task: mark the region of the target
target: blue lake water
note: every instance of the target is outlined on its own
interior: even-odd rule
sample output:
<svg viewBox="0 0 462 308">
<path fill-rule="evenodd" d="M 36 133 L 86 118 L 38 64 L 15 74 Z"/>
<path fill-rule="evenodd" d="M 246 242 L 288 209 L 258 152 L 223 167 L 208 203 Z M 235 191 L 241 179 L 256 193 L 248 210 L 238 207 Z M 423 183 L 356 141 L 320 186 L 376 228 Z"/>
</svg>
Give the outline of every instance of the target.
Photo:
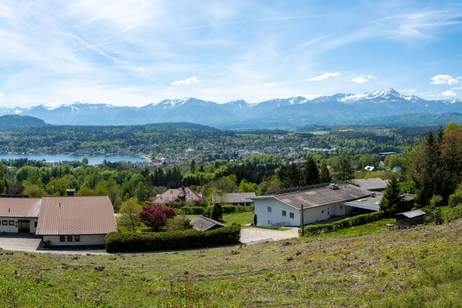
<svg viewBox="0 0 462 308">
<path fill-rule="evenodd" d="M 51 163 L 61 162 L 66 161 L 82 161 L 83 158 L 87 158 L 90 165 L 97 165 L 102 164 L 104 160 L 111 162 L 122 162 L 139 163 L 146 162 L 146 160 L 140 156 L 122 155 L 99 155 L 91 156 L 68 154 L 18 154 L 0 153 L 0 160 L 3 159 L 7 160 L 10 159 L 17 159 L 26 158 L 30 160 L 45 161 Z"/>
</svg>

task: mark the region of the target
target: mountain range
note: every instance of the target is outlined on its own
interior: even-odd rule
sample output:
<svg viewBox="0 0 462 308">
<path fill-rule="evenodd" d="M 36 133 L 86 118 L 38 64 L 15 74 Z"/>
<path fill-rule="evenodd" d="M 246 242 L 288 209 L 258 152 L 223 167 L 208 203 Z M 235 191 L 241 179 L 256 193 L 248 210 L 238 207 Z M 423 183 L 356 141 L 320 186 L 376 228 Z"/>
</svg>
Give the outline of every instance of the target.
<svg viewBox="0 0 462 308">
<path fill-rule="evenodd" d="M 0 114 L 11 114 L 31 116 L 39 118 L 50 124 L 59 125 L 127 125 L 172 122 L 189 122 L 221 128 L 250 129 L 274 128 L 289 129 L 312 125 L 336 126 L 342 125 L 443 125 L 449 122 L 462 120 L 462 101 L 436 100 L 428 100 L 412 95 L 404 95 L 392 89 L 355 94 L 348 94 L 342 93 L 310 99 L 301 96 L 282 99 L 273 99 L 254 104 L 241 100 L 221 104 L 211 101 L 202 100 L 194 98 L 178 99 L 169 99 L 139 107 L 124 107 L 105 104 L 97 104 L 75 103 L 52 108 L 42 105 L 26 108 L 0 108 Z"/>
<path fill-rule="evenodd" d="M 0 128 L 24 128 L 37 127 L 41 127 L 50 126 L 42 120 L 35 117 L 30 116 L 12 115 L 2 115 L 4 116 L 0 116 Z"/>
</svg>

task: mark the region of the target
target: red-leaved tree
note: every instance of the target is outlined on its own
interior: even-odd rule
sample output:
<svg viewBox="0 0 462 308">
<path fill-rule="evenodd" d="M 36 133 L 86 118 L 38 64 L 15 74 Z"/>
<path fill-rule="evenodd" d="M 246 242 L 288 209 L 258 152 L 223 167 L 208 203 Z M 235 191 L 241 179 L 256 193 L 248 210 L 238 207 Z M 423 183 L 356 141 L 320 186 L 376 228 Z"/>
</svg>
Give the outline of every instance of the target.
<svg viewBox="0 0 462 308">
<path fill-rule="evenodd" d="M 167 219 L 174 217 L 176 213 L 174 209 L 167 206 L 158 204 L 144 206 L 142 211 L 140 215 L 141 220 L 149 227 L 154 231 L 160 231 L 161 228 L 167 224 Z"/>
</svg>

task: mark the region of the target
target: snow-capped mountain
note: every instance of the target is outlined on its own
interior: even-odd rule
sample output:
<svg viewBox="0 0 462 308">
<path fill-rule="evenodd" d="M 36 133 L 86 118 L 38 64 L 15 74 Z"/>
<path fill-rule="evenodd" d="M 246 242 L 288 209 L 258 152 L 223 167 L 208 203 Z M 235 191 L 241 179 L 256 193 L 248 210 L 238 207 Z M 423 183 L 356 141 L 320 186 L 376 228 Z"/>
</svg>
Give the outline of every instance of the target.
<svg viewBox="0 0 462 308">
<path fill-rule="evenodd" d="M 255 104 L 250 104 L 243 100 L 232 101 L 224 104 L 193 98 L 169 99 L 139 107 L 122 107 L 105 104 L 93 104 L 75 103 L 52 108 L 42 105 L 29 108 L 0 108 L 0 114 L 16 114 L 32 116 L 42 119 L 48 123 L 58 125 L 128 125 L 167 122 L 189 122 L 225 128 L 288 128 L 309 125 L 337 125 L 391 123 L 395 118 L 401 124 L 407 124 L 410 118 L 418 122 L 413 124 L 427 124 L 425 119 L 435 119 L 441 122 L 450 120 L 453 114 L 458 118 L 462 112 L 462 101 L 436 101 L 426 100 L 416 96 L 403 94 L 392 89 L 355 94 L 342 93 L 310 99 L 301 96 L 268 100 Z"/>
</svg>

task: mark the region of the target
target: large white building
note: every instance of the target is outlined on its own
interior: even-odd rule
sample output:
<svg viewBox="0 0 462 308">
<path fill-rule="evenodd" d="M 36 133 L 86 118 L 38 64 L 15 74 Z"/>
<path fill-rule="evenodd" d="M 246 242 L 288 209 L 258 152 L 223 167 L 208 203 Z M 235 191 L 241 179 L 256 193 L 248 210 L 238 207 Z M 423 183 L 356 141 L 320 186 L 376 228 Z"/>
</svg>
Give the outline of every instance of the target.
<svg viewBox="0 0 462 308">
<path fill-rule="evenodd" d="M 255 205 L 256 225 L 263 227 L 274 227 L 287 226 L 296 227 L 337 217 L 351 214 L 355 207 L 354 205 L 349 206 L 345 204 L 351 201 L 363 199 L 371 197 L 372 193 L 361 189 L 353 185 L 334 185 L 321 185 L 312 187 L 302 190 L 270 195 L 260 196 L 255 198 Z M 303 223 L 302 220 L 302 205 L 303 207 Z"/>
<path fill-rule="evenodd" d="M 104 245 L 104 238 L 106 234 L 117 230 L 112 204 L 107 196 L 90 196 L 88 197 L 45 197 L 41 199 L 27 198 L 0 198 L 0 234 L 33 234 L 42 237 L 44 244 L 51 246 L 99 246 Z"/>
</svg>

